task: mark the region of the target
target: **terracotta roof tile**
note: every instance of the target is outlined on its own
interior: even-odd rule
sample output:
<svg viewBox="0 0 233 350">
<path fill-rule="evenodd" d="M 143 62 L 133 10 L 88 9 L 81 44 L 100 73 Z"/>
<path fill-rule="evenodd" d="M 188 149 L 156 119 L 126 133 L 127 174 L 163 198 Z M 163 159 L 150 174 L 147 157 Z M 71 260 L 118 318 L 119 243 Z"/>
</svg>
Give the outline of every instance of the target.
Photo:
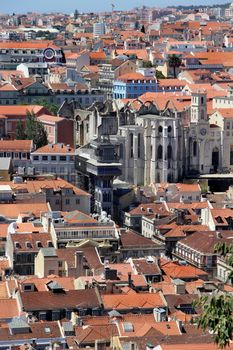
<svg viewBox="0 0 233 350">
<path fill-rule="evenodd" d="M 13 151 L 27 152 L 31 152 L 33 148 L 33 141 L 31 140 L 0 140 L 0 151 L 2 150 L 6 150 L 9 152 Z"/>
<path fill-rule="evenodd" d="M 44 110 L 44 108 L 43 106 L 35 105 L 24 105 L 12 106 L 8 105 L 10 106 L 0 106 L 0 115 L 9 116 L 24 116 L 26 117 L 28 112 L 32 112 L 38 115 Z"/>
<path fill-rule="evenodd" d="M 58 293 L 54 294 L 53 292 L 40 292 L 20 293 L 22 301 L 23 306 L 25 311 L 50 310 L 64 309 L 68 308 L 72 308 L 74 309 L 79 307 L 86 308 L 94 308 L 100 306 L 100 301 L 98 297 L 95 289 L 88 289 L 86 290 L 71 290 L 64 293 Z"/>
<path fill-rule="evenodd" d="M 20 213 L 27 213 L 31 215 L 31 216 L 40 217 L 41 212 L 47 212 L 49 211 L 48 204 L 46 203 L 18 203 L 16 204 L 0 204 L 0 215 L 1 215 L 7 218 L 12 218 L 16 219 Z"/>
<path fill-rule="evenodd" d="M 16 299 L 0 299 L 0 319 L 10 319 L 14 317 L 19 315 L 19 310 L 18 308 Z"/>
<path fill-rule="evenodd" d="M 49 144 L 37 149 L 36 151 L 31 154 L 38 154 L 42 153 L 49 154 L 66 154 L 66 155 L 70 154 L 74 155 L 75 153 L 75 149 L 71 148 L 69 145 L 65 145 L 62 143 L 59 143 L 55 144 Z"/>
<path fill-rule="evenodd" d="M 59 48 L 50 41 L 46 41 L 40 40 L 38 41 L 29 41 L 15 42 L 11 41 L 7 42 L 1 42 L 0 45 L 0 49 L 45 49 L 49 47 L 52 48 Z"/>
<path fill-rule="evenodd" d="M 132 309 L 137 308 L 142 309 L 147 308 L 164 307 L 165 305 L 163 300 L 160 294 L 158 293 L 135 293 L 132 297 L 131 293 L 129 294 L 108 294 L 102 295 L 103 304 L 105 309 L 109 310 L 113 310 L 113 309 L 117 310 Z"/>
<path fill-rule="evenodd" d="M 120 237 L 122 247 L 124 248 L 131 247 L 139 246 L 140 247 L 159 247 L 159 245 L 158 245 L 150 239 L 143 236 L 135 232 L 131 231 L 127 231 L 123 233 L 122 233 Z"/>
<path fill-rule="evenodd" d="M 208 275 L 205 271 L 189 265 L 184 266 L 174 262 L 163 259 L 160 259 L 160 267 L 166 275 L 167 275 L 173 279 L 180 279 L 195 278 L 199 278 L 202 276 L 204 277 Z M 194 234 L 190 236 L 188 237 L 190 237 L 194 235 Z"/>
</svg>

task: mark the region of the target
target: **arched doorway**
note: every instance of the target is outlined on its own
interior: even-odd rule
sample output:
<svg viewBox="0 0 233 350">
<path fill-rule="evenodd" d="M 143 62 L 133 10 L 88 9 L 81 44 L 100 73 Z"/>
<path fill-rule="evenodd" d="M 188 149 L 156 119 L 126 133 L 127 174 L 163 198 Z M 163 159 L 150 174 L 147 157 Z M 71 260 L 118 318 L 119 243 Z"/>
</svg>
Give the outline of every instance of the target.
<svg viewBox="0 0 233 350">
<path fill-rule="evenodd" d="M 214 148 L 212 152 L 212 165 L 215 172 L 217 171 L 219 164 L 219 151 L 217 147 L 214 147 Z"/>
</svg>

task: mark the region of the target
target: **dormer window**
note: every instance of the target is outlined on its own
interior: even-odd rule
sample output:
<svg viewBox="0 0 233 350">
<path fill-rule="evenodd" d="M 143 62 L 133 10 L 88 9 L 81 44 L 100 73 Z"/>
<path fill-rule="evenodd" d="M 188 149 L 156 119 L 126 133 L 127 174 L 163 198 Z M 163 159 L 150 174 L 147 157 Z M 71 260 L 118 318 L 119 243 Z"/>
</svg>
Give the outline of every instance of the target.
<svg viewBox="0 0 233 350">
<path fill-rule="evenodd" d="M 34 291 L 34 285 L 32 284 L 24 284 L 23 287 L 23 291 L 26 292 L 30 291 Z"/>
<path fill-rule="evenodd" d="M 53 247 L 53 245 L 52 241 L 48 241 L 47 244 L 48 247 Z"/>
<path fill-rule="evenodd" d="M 37 248 L 42 248 L 42 243 L 39 241 L 36 242 Z"/>
<path fill-rule="evenodd" d="M 31 249 L 32 247 L 32 246 L 31 242 L 27 241 L 25 243 L 26 248 Z"/>
<path fill-rule="evenodd" d="M 15 242 L 15 248 L 18 249 L 21 247 L 19 243 L 20 242 Z"/>
</svg>

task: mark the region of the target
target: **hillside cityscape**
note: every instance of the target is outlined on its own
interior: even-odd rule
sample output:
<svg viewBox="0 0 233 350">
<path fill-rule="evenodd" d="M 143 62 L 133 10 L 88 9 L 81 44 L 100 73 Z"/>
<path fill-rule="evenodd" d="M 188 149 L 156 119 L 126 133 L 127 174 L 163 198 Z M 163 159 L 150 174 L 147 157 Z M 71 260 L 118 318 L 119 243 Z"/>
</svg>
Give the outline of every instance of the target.
<svg viewBox="0 0 233 350">
<path fill-rule="evenodd" d="M 42 11 L 0 14 L 0 350 L 215 350 L 220 349 L 233 350 L 233 26 L 233 3 L 200 5 L 177 4 L 164 8 L 163 3 L 150 7 L 142 4 L 125 11 L 115 2 L 106 4 L 106 12 L 82 12 L 78 7 L 70 13 Z"/>
</svg>

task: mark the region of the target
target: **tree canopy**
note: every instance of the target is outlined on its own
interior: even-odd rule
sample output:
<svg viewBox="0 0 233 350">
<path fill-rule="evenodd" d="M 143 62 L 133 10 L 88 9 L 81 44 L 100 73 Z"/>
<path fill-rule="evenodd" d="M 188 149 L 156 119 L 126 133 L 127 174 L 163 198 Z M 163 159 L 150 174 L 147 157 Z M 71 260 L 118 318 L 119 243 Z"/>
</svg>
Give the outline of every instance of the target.
<svg viewBox="0 0 233 350">
<path fill-rule="evenodd" d="M 182 62 L 180 58 L 180 57 L 175 54 L 173 54 L 168 56 L 168 62 L 169 66 L 173 68 L 173 77 L 176 78 L 176 68 L 179 68 L 180 67 Z"/>
<path fill-rule="evenodd" d="M 144 23 L 141 28 L 141 32 L 145 34 L 146 30 L 145 32 L 145 28 Z"/>
<path fill-rule="evenodd" d="M 156 70 L 156 78 L 159 79 L 165 79 L 165 77 L 161 71 L 160 70 Z"/>
<path fill-rule="evenodd" d="M 152 61 L 143 61 L 143 68 L 152 68 L 153 66 L 151 62 Z"/>
<path fill-rule="evenodd" d="M 21 120 L 18 120 L 16 124 L 16 139 L 18 140 L 22 140 L 26 139 L 25 129 Z"/>
<path fill-rule="evenodd" d="M 225 348 L 229 345 L 233 338 L 233 295 L 223 291 L 219 291 L 214 295 L 201 297 L 197 304 L 203 308 L 203 312 L 198 320 L 198 326 L 205 330 L 210 330 L 214 337 L 214 340 L 221 349 Z M 225 260 L 225 262 L 229 267 L 229 272 L 227 280 L 232 282 L 233 278 L 233 269 L 230 273 L 230 269 L 233 268 L 233 244 L 228 246 L 224 243 L 220 243 L 215 247 L 215 251 L 219 253 Z"/>
<path fill-rule="evenodd" d="M 23 123 L 19 121 L 17 124 L 16 129 L 16 139 L 24 139 L 33 140 L 33 143 L 37 149 L 47 144 L 48 143 L 47 134 L 47 133 L 43 125 L 40 121 L 38 121 L 34 113 L 30 113 L 28 112 L 26 120 L 26 125 L 24 129 Z"/>
<path fill-rule="evenodd" d="M 54 115 L 58 115 L 57 114 L 59 107 L 57 104 L 51 103 L 44 99 L 37 99 L 33 101 L 33 103 L 38 105 L 43 106 L 51 113 Z"/>
</svg>

